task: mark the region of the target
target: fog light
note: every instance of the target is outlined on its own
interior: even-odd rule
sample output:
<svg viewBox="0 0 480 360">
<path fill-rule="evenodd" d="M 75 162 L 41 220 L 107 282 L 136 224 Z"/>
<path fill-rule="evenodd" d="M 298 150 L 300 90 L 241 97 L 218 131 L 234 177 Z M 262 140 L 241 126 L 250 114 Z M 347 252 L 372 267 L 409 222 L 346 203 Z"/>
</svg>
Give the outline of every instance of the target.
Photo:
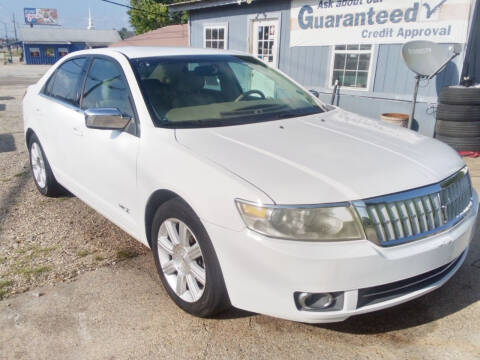
<svg viewBox="0 0 480 360">
<path fill-rule="evenodd" d="M 331 293 L 318 293 L 296 292 L 294 296 L 297 309 L 303 311 L 335 311 L 342 310 L 343 306 L 343 292 Z"/>
</svg>

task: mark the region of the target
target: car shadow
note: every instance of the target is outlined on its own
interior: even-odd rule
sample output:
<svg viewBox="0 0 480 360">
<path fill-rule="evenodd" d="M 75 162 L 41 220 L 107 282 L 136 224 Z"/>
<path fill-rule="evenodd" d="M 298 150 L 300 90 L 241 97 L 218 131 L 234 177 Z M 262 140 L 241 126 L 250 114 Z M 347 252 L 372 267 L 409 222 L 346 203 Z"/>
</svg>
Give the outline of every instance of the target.
<svg viewBox="0 0 480 360">
<path fill-rule="evenodd" d="M 0 134 L 0 153 L 7 152 L 11 152 L 16 150 L 15 140 L 12 134 Z"/>
<path fill-rule="evenodd" d="M 254 316 L 258 314 L 239 309 L 232 307 L 226 311 L 217 315 L 216 315 L 211 319 L 220 320 L 226 320 L 239 319 Z"/>
</svg>

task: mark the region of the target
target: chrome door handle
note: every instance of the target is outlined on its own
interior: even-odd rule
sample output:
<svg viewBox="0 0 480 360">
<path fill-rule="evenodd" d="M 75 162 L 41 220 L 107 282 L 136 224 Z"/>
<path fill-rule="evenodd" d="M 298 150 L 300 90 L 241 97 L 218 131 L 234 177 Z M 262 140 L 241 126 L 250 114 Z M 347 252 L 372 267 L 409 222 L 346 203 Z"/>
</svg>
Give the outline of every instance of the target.
<svg viewBox="0 0 480 360">
<path fill-rule="evenodd" d="M 79 136 L 83 136 L 83 132 L 77 128 L 73 127 L 75 128 L 72 129 L 75 135 Z"/>
</svg>

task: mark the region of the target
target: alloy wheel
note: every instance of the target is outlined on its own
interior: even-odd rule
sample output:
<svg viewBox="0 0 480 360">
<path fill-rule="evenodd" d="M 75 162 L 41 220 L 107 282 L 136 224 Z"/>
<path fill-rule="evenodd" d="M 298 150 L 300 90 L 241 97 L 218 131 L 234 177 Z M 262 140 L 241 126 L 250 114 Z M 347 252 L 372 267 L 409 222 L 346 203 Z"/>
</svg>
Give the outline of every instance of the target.
<svg viewBox="0 0 480 360">
<path fill-rule="evenodd" d="M 158 251 L 158 255 L 162 271 L 167 282 L 172 290 L 184 301 L 191 303 L 198 301 L 202 296 L 205 288 L 206 280 L 206 270 L 203 255 L 199 244 L 194 234 L 186 224 L 178 219 L 171 218 L 164 221 L 161 225 L 159 230 L 157 243 Z"/>
<path fill-rule="evenodd" d="M 38 143 L 34 142 L 31 147 L 31 151 L 30 152 L 32 168 L 34 178 L 40 188 L 44 188 L 46 185 L 46 174 L 45 161 L 43 157 L 42 151 Z"/>
</svg>

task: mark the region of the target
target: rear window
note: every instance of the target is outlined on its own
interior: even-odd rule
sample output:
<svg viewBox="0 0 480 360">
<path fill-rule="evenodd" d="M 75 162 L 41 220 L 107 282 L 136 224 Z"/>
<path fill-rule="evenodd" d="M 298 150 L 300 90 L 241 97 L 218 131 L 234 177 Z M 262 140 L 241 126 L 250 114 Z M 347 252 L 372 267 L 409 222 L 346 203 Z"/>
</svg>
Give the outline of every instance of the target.
<svg viewBox="0 0 480 360">
<path fill-rule="evenodd" d="M 86 58 L 76 58 L 66 62 L 59 67 L 49 80 L 45 89 L 45 94 L 74 105 L 78 105 L 81 88 L 86 70 Z"/>
</svg>

